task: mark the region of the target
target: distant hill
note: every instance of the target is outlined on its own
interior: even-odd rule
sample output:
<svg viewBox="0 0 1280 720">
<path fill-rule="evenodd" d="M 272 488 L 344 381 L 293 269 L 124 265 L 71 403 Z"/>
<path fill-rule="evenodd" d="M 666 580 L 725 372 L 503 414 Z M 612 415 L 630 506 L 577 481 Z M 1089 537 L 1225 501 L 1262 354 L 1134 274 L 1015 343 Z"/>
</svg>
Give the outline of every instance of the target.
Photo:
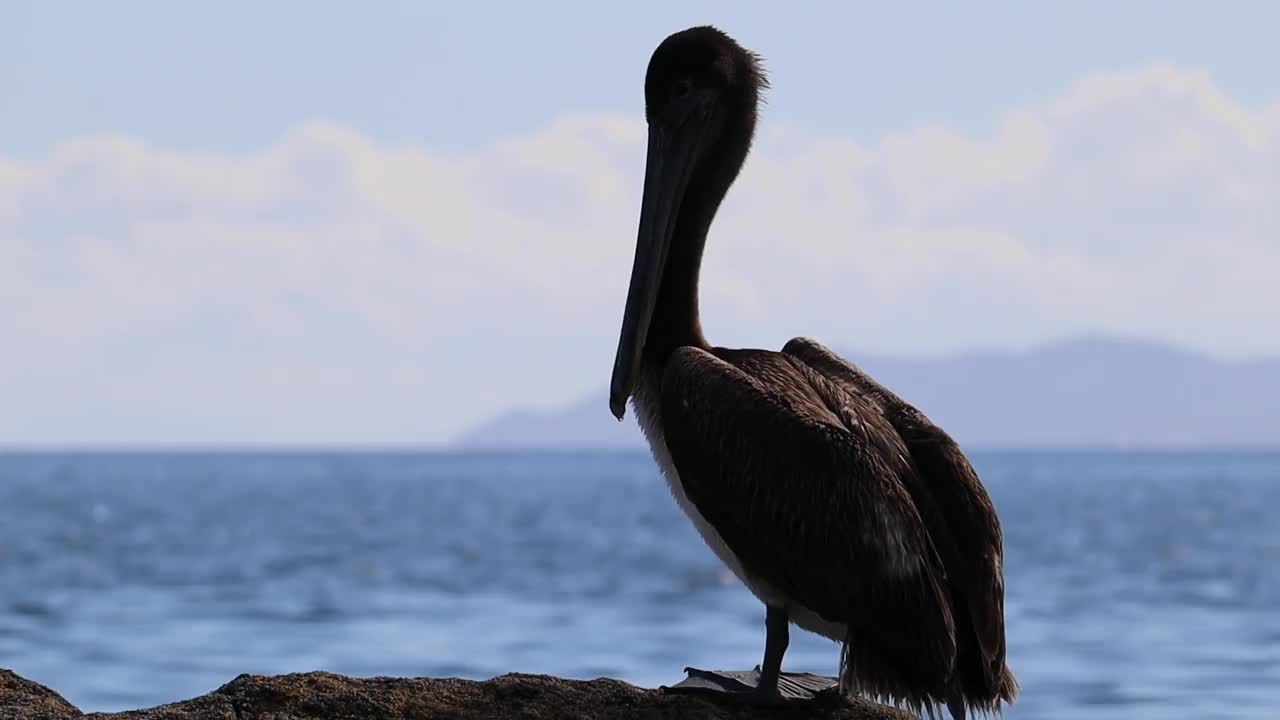
<svg viewBox="0 0 1280 720">
<path fill-rule="evenodd" d="M 846 353 L 847 357 L 916 406 L 965 445 L 984 447 L 1280 447 L 1280 358 L 1231 363 L 1157 343 L 1095 338 L 1087 338 L 1052 344 L 1026 352 L 988 352 L 927 359 L 913 359 Z M 515 412 L 490 420 L 462 434 L 455 442 L 459 447 L 554 448 L 642 447 L 644 442 L 630 409 L 623 424 L 611 418 L 604 393 L 555 412 Z"/>
</svg>

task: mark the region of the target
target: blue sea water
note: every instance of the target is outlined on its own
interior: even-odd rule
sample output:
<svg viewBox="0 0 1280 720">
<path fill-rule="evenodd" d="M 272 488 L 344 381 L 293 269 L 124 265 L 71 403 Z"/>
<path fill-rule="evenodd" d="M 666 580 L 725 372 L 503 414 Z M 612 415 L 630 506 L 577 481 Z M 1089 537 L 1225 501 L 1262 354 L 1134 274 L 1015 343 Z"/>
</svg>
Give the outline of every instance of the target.
<svg viewBox="0 0 1280 720">
<path fill-rule="evenodd" d="M 548 453 L 500 454 L 198 454 L 0 454 L 0 665 L 57 689 L 84 710 L 115 710 L 163 703 L 208 692 L 242 672 L 277 673 L 323 669 L 357 675 L 490 677 L 511 670 L 577 677 L 614 676 L 648 687 L 680 680 L 683 666 L 750 668 L 763 649 L 763 607 L 717 563 L 673 502 L 646 453 Z M 999 508 L 1006 533 L 1007 617 L 1010 661 L 1024 688 L 1009 718 L 1280 718 L 1280 454 L 976 453 L 972 456 Z M 786 669 L 834 673 L 839 650 L 832 642 L 795 630 Z"/>
</svg>

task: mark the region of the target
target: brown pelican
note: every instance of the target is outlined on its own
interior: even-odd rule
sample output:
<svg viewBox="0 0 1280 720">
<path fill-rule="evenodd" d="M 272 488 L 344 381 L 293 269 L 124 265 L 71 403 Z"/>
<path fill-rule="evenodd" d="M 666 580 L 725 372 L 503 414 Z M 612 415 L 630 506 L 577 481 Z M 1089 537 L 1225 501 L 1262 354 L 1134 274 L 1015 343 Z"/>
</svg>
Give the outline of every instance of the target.
<svg viewBox="0 0 1280 720">
<path fill-rule="evenodd" d="M 970 711 L 997 711 L 1016 696 L 1018 684 L 1006 664 L 1001 528 L 992 504 L 979 478 L 956 443 L 921 413 L 850 363 L 810 339 L 794 338 L 780 352 L 712 347 L 703 335 L 698 313 L 698 277 L 706 236 L 719 205 L 739 172 L 752 144 L 760 95 L 768 85 L 758 57 L 714 27 L 696 27 L 666 37 L 650 58 L 645 83 L 648 148 L 637 245 L 611 384 L 610 411 L 621 420 L 629 398 L 672 492 L 710 547 L 767 607 L 765 651 L 760 673 L 744 685 L 741 673 L 721 673 L 724 691 L 739 688 L 743 699 L 772 702 L 780 698 L 781 662 L 789 641 L 789 622 L 842 643 L 838 692 L 864 695 L 934 713 L 944 702 L 957 720 Z"/>
</svg>

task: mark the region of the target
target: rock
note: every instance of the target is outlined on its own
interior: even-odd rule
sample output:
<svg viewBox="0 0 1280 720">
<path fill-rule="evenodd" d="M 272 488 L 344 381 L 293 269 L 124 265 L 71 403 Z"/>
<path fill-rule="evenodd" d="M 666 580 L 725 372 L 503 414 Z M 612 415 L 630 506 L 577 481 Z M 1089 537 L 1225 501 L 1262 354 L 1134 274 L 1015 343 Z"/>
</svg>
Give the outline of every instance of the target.
<svg viewBox="0 0 1280 720">
<path fill-rule="evenodd" d="M 11 671 L 0 668 L 0 720 L 61 720 L 80 716 L 81 712 L 57 693 L 39 684 L 21 677 Z"/>
<path fill-rule="evenodd" d="M 571 680 L 542 675 L 508 674 L 485 681 L 421 678 L 352 678 L 325 672 L 315 672 L 274 676 L 242 675 L 205 696 L 152 708 L 116 713 L 82 713 L 55 692 L 0 668 L 0 720 L 320 720 L 464 720 L 523 719 L 608 720 L 662 718 L 754 718 L 784 720 L 904 720 L 913 716 L 902 711 L 861 700 L 843 706 L 834 701 L 795 702 L 776 708 L 743 707 L 728 700 L 639 688 L 614 679 Z"/>
</svg>

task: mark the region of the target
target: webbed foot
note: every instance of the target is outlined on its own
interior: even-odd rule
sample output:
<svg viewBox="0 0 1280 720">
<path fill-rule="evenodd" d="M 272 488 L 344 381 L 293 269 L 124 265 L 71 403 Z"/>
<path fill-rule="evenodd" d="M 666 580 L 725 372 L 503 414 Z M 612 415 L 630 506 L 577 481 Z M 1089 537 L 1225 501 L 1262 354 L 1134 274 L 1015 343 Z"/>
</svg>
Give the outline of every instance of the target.
<svg viewBox="0 0 1280 720">
<path fill-rule="evenodd" d="M 831 688 L 838 690 L 836 679 L 809 673 L 780 673 L 776 683 L 763 683 L 759 667 L 750 671 L 706 670 L 689 667 L 684 669 L 689 677 L 673 686 L 662 686 L 663 691 L 677 693 L 709 693 L 732 698 L 736 701 L 754 705 L 774 705 L 792 701 L 814 700 Z"/>
</svg>

